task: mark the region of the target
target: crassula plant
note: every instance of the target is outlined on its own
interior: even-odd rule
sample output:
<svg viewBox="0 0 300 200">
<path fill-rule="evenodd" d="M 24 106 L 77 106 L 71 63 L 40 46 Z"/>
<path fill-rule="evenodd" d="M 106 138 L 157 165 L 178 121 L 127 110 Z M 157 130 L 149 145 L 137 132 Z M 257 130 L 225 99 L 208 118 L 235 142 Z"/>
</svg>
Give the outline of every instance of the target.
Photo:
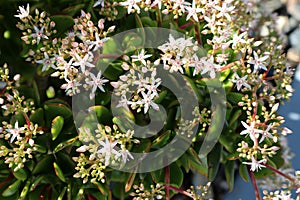
<svg viewBox="0 0 300 200">
<path fill-rule="evenodd" d="M 229 190 L 233 190 L 236 170 L 245 181 L 253 182 L 256 199 L 294 199 L 299 191 L 300 172 L 292 169 L 290 152 L 284 137 L 293 132 L 284 125 L 284 118 L 277 113 L 279 105 L 290 98 L 293 91 L 291 84 L 294 70 L 289 67 L 283 54 L 285 39 L 276 27 L 276 16 L 256 0 L 141 0 L 113 1 L 109 0 L 51 1 L 46 2 L 14 3 L 6 7 L 15 8 L 15 13 L 5 13 L 16 18 L 19 38 L 6 32 L 6 38 L 12 37 L 22 43 L 22 52 L 13 55 L 25 60 L 28 64 L 13 59 L 0 70 L 1 79 L 0 176 L 1 199 L 167 199 L 188 197 L 194 199 L 214 199 L 210 187 L 223 165 Z M 190 172 L 202 174 L 204 185 L 183 185 L 184 175 Z M 265 191 L 260 192 L 259 186 Z M 292 191 L 296 192 L 292 198 Z"/>
</svg>

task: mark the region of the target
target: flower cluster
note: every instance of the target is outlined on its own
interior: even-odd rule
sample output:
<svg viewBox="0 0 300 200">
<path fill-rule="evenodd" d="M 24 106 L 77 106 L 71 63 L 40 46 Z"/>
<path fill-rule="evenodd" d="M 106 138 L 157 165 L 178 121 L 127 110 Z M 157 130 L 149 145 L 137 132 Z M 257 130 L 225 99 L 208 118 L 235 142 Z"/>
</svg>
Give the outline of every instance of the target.
<svg viewBox="0 0 300 200">
<path fill-rule="evenodd" d="M 203 186 L 193 186 L 188 190 L 182 190 L 182 170 L 193 170 L 208 176 L 209 180 L 214 178 L 220 164 L 225 165 L 227 178 L 233 177 L 235 163 L 247 169 L 254 185 L 254 177 L 275 173 L 284 177 L 266 188 L 264 199 L 291 199 L 292 189 L 299 191 L 299 171 L 294 176 L 289 163 L 290 153 L 284 145 L 286 135 L 293 131 L 283 126 L 284 118 L 276 113 L 282 100 L 288 100 L 294 91 L 291 85 L 293 73 L 282 53 L 284 40 L 274 25 L 275 17 L 255 0 L 194 0 L 190 1 L 178 0 L 131 0 L 113 1 L 96 0 L 86 7 L 88 12 L 76 10 L 76 6 L 68 8 L 64 12 L 75 9 L 74 16 L 50 15 L 37 9 L 31 14 L 30 6 L 20 7 L 15 17 L 20 19 L 17 26 L 22 32 L 21 38 L 25 45 L 23 56 L 35 66 L 36 75 L 53 81 L 60 98 L 45 100 L 35 93 L 42 90 L 38 84 L 37 88 L 28 95 L 22 90 L 20 77 L 17 73 L 12 79 L 6 66 L 0 70 L 1 80 L 5 85 L 0 94 L 1 114 L 0 141 L 6 142 L 0 149 L 0 156 L 4 158 L 4 163 L 15 171 L 25 168 L 34 171 L 34 177 L 42 173 L 41 166 L 53 164 L 54 177 L 59 178 L 59 188 L 65 188 L 57 199 L 62 199 L 67 189 L 69 198 L 73 197 L 72 191 L 80 190 L 76 198 L 86 197 L 90 200 L 95 189 L 105 196 L 113 194 L 117 199 L 121 193 L 126 191 L 135 199 L 171 199 L 170 190 L 195 199 L 207 199 L 210 183 Z M 175 162 L 152 173 L 143 173 L 138 176 L 112 170 L 112 166 L 120 168 L 126 164 L 137 161 L 133 153 L 147 153 L 172 143 L 172 138 L 178 136 L 185 141 L 191 141 L 190 148 Z M 184 119 L 184 113 L 180 104 L 183 100 L 165 86 L 164 77 L 161 71 L 166 74 L 181 75 L 188 87 L 182 87 L 186 92 L 196 94 L 197 104 L 192 113 L 193 119 Z M 143 32 L 147 26 L 155 26 L 175 30 L 168 35 L 168 41 L 162 41 L 156 49 L 142 46 L 150 39 L 145 36 L 139 38 L 138 34 L 131 32 L 119 41 L 112 36 L 113 32 L 119 33 L 130 28 L 137 27 Z M 137 138 L 137 133 L 123 121 L 128 116 L 130 121 L 139 124 L 148 124 L 154 109 L 156 114 L 164 110 L 167 116 L 163 128 L 149 138 Z M 75 96 L 89 91 L 88 98 L 94 100 L 96 105 L 91 107 L 88 116 L 78 113 L 79 123 L 73 124 L 72 113 L 65 96 Z M 199 151 L 207 138 L 216 142 L 216 147 L 204 158 Z M 212 96 L 220 96 L 219 102 L 226 104 L 226 115 L 221 115 L 219 105 L 213 105 Z M 73 184 L 65 183 L 80 178 L 85 185 L 72 190 Z M 221 128 L 219 137 L 217 128 L 223 116 L 226 124 Z M 116 108 L 121 112 L 121 116 L 111 116 Z M 221 99 L 221 89 L 228 99 Z M 171 167 L 178 174 L 168 174 Z M 41 190 L 48 190 L 50 184 L 46 184 Z M 110 187 L 122 188 L 122 192 L 112 189 Z M 62 167 L 61 163 L 70 162 Z M 258 190 L 256 199 L 260 199 Z M 35 183 L 44 182 L 37 179 Z M 80 125 L 77 132 L 75 126 Z M 157 114 L 157 118 L 163 117 Z"/>
</svg>

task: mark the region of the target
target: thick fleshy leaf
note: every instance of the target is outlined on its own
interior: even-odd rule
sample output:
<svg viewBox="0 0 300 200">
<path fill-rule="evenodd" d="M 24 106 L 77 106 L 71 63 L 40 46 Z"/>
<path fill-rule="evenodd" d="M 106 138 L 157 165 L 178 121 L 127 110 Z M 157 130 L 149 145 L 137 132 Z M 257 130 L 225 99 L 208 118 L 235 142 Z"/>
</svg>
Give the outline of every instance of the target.
<svg viewBox="0 0 300 200">
<path fill-rule="evenodd" d="M 208 179 L 209 181 L 213 181 L 215 178 L 217 174 L 219 168 L 220 162 L 222 151 L 222 147 L 220 143 L 217 143 L 213 149 L 208 155 Z"/>
<path fill-rule="evenodd" d="M 234 165 L 235 167 L 235 161 L 227 161 L 225 165 L 225 174 L 229 191 L 233 191 L 232 190 L 234 186 L 234 179 L 235 181 L 234 176 L 235 170 Z"/>
<path fill-rule="evenodd" d="M 176 187 L 180 188 L 183 182 L 183 173 L 179 166 L 176 163 L 172 163 L 170 166 L 170 184 Z"/>
<path fill-rule="evenodd" d="M 237 103 L 238 105 L 238 102 L 242 101 L 243 95 L 244 94 L 234 92 L 230 92 L 227 96 L 227 101 L 228 101 L 236 105 Z"/>
<path fill-rule="evenodd" d="M 167 144 L 169 139 L 171 135 L 171 131 L 169 130 L 167 131 L 157 138 L 152 142 L 152 148 L 160 148 L 166 144 Z"/>
<path fill-rule="evenodd" d="M 19 180 L 23 181 L 27 179 L 27 175 L 26 171 L 22 168 L 16 171 L 13 171 L 13 175 Z"/>
<path fill-rule="evenodd" d="M 67 189 L 67 187 L 64 187 L 59 196 L 57 200 L 63 200 Z"/>
<path fill-rule="evenodd" d="M 39 125 L 40 126 L 44 126 L 45 122 L 44 117 L 44 110 L 42 108 L 38 108 L 38 109 L 34 111 L 34 113 L 30 115 L 30 121 L 34 123 Z"/>
<path fill-rule="evenodd" d="M 5 197 L 11 196 L 17 192 L 18 192 L 18 190 L 22 182 L 21 180 L 16 180 L 15 182 L 10 185 L 3 191 L 2 196 Z"/>
<path fill-rule="evenodd" d="M 130 190 L 133 184 L 136 174 L 137 173 L 131 173 L 128 178 L 125 185 L 125 192 L 131 191 Z"/>
<path fill-rule="evenodd" d="M 247 166 L 243 164 L 242 163 L 239 167 L 239 173 L 242 179 L 246 182 L 250 181 L 249 180 L 249 176 L 248 173 Z"/>
<path fill-rule="evenodd" d="M 68 29 L 72 27 L 74 23 L 74 19 L 70 16 L 66 15 L 55 15 L 57 16 L 52 16 L 51 19 L 52 20 L 55 22 L 55 27 L 58 33 L 56 34 L 60 35 L 64 34 Z"/>
<path fill-rule="evenodd" d="M 52 166 L 53 161 L 53 157 L 49 155 L 46 156 L 39 161 L 34 168 L 32 172 L 33 175 L 35 175 L 43 173 L 49 173 L 49 168 L 52 168 L 49 166 Z"/>
<path fill-rule="evenodd" d="M 53 165 L 55 173 L 60 180 L 64 182 L 66 182 L 65 176 L 64 175 L 58 164 L 55 162 L 54 161 Z"/>
<path fill-rule="evenodd" d="M 21 200 L 25 199 L 26 195 L 27 196 L 31 182 L 32 181 L 28 180 L 25 185 L 22 191 L 21 190 L 20 198 L 17 200 Z"/>
<path fill-rule="evenodd" d="M 52 136 L 52 140 L 55 140 L 57 138 L 61 131 L 63 127 L 64 123 L 64 118 L 60 116 L 55 117 L 52 121 L 51 132 Z"/>
<path fill-rule="evenodd" d="M 54 148 L 53 153 L 56 153 L 69 146 L 76 142 L 78 140 L 78 136 L 77 136 L 73 138 L 72 138 L 60 143 Z"/>
</svg>

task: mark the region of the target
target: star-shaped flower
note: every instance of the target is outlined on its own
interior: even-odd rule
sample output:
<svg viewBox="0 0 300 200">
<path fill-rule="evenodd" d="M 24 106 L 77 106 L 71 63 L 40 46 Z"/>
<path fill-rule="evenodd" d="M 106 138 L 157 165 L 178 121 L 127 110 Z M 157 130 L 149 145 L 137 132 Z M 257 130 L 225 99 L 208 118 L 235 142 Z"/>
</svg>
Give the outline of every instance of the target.
<svg viewBox="0 0 300 200">
<path fill-rule="evenodd" d="M 82 73 L 85 73 L 86 71 L 86 67 L 90 67 L 91 68 L 95 67 L 95 65 L 89 62 L 89 56 L 91 55 L 87 54 L 82 58 L 81 58 L 76 52 L 75 57 L 77 61 L 78 62 L 75 62 L 71 65 L 76 66 L 80 66 Z"/>
<path fill-rule="evenodd" d="M 249 135 L 252 141 L 255 142 L 256 142 L 258 137 L 259 137 L 259 133 L 261 133 L 264 131 L 255 128 L 255 122 L 251 122 L 250 125 L 250 126 L 244 122 L 242 121 L 241 120 L 242 125 L 247 129 L 245 130 L 244 130 L 239 134 L 242 135 L 247 135 L 245 136 Z"/>
<path fill-rule="evenodd" d="M 259 170 L 263 167 L 266 167 L 260 163 L 266 164 L 265 163 L 267 162 L 265 161 L 267 160 L 263 159 L 259 161 L 257 161 L 252 155 L 251 160 L 251 162 L 243 162 L 243 164 L 251 165 L 251 166 L 250 170 L 254 172 L 254 171 L 258 171 Z"/>
<path fill-rule="evenodd" d="M 187 18 L 186 16 L 186 20 L 189 20 L 192 16 L 193 18 L 197 23 L 199 21 L 198 16 L 198 12 L 199 14 L 202 10 L 201 8 L 197 7 L 196 8 L 195 0 L 193 0 L 192 7 L 186 7 L 186 9 L 188 13 Z"/>
<path fill-rule="evenodd" d="M 237 79 L 231 81 L 235 83 L 236 83 L 237 89 L 238 90 L 240 90 L 243 85 L 245 87 L 251 89 L 251 87 L 247 82 L 247 80 L 246 82 L 248 76 L 246 74 L 245 76 L 240 78 L 238 74 L 236 72 L 235 74 L 235 78 Z"/>
<path fill-rule="evenodd" d="M 31 34 L 32 37 L 37 39 L 37 44 L 39 44 L 40 40 L 43 39 L 50 39 L 45 35 L 44 34 L 44 28 L 46 27 L 42 26 L 40 30 L 37 26 L 34 26 L 34 29 L 35 33 Z"/>
<path fill-rule="evenodd" d="M 30 9 L 29 8 L 29 4 L 27 4 L 26 10 L 24 6 L 19 6 L 19 10 L 17 11 L 18 13 L 18 15 L 13 15 L 16 17 L 21 18 L 19 19 L 25 18 L 29 16 Z"/>
<path fill-rule="evenodd" d="M 254 66 L 254 71 L 253 71 L 254 73 L 259 69 L 267 70 L 266 65 L 265 67 L 264 61 L 265 61 L 270 57 L 268 56 L 258 57 L 258 55 L 255 51 L 253 52 L 254 58 L 254 59 L 248 61 L 249 64 L 253 64 Z"/>
<path fill-rule="evenodd" d="M 117 145 L 118 141 L 117 140 L 113 142 L 109 141 L 108 138 L 105 138 L 105 142 L 101 141 L 98 141 L 102 147 L 103 148 L 101 148 L 96 152 L 99 154 L 104 154 L 105 156 L 105 166 L 108 166 L 109 164 L 110 159 L 114 156 L 120 157 L 121 155 L 118 151 L 113 148 Z"/>
<path fill-rule="evenodd" d="M 120 5 L 123 6 L 127 6 L 127 10 L 129 15 L 132 11 L 132 10 L 136 9 L 138 13 L 140 11 L 140 7 L 136 4 L 142 1 L 140 0 L 126 0 L 128 1 L 121 2 Z"/>
<path fill-rule="evenodd" d="M 131 60 L 134 62 L 139 61 L 144 65 L 146 66 L 147 64 L 145 59 L 146 59 L 152 56 L 151 54 L 147 54 L 145 55 L 146 52 L 145 52 L 143 48 L 140 53 L 137 54 L 139 55 L 133 55 L 130 57 L 134 59 Z"/>
<path fill-rule="evenodd" d="M 51 67 L 54 69 L 57 67 L 54 65 L 55 61 L 55 57 L 49 58 L 49 56 L 45 51 L 44 53 L 44 59 L 36 61 L 36 63 L 41 64 L 43 65 L 42 70 L 42 72 L 47 70 L 50 66 Z"/>
<path fill-rule="evenodd" d="M 24 131 L 25 128 L 23 127 L 19 128 L 18 121 L 16 121 L 14 125 L 14 128 L 13 129 L 9 129 L 11 128 L 6 129 L 6 131 L 12 134 L 10 141 L 11 144 L 15 139 L 15 138 L 19 136 L 20 133 Z"/>
</svg>

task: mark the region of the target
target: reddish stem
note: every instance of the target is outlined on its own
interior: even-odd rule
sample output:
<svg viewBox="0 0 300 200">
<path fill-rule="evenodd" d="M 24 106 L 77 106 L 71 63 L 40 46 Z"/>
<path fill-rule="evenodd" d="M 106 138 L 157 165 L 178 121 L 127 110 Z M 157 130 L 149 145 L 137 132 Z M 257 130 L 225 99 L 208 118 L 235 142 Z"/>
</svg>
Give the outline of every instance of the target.
<svg viewBox="0 0 300 200">
<path fill-rule="evenodd" d="M 219 72 L 221 72 L 232 67 L 240 62 L 241 61 L 237 61 L 230 63 L 226 65 L 225 66 L 220 68 L 221 69 L 216 70 Z"/>
<path fill-rule="evenodd" d="M 182 194 L 191 198 L 194 198 L 194 196 L 184 190 L 181 189 L 170 185 L 166 185 L 165 187 L 167 190 L 167 188 Z"/>
<path fill-rule="evenodd" d="M 0 188 L 1 188 L 15 177 L 13 175 L 11 172 L 9 175 L 5 180 L 0 183 Z"/>
<path fill-rule="evenodd" d="M 169 189 L 170 185 L 169 186 L 170 182 L 170 171 L 169 166 L 166 166 L 164 170 L 165 172 L 165 177 L 166 187 L 167 185 L 166 190 L 166 200 L 170 200 L 170 190 L 169 192 L 170 187 Z"/>
<path fill-rule="evenodd" d="M 295 179 L 286 174 L 283 173 L 271 166 L 267 164 L 263 164 L 264 166 L 278 174 L 293 182 L 295 182 Z"/>
<path fill-rule="evenodd" d="M 178 27 L 181 29 L 184 29 L 194 24 L 194 22 L 192 21 L 189 22 Z"/>
<path fill-rule="evenodd" d="M 254 174 L 249 168 L 248 166 L 248 170 L 250 177 L 252 183 L 254 188 L 256 199 L 257 200 L 261 200 L 260 192 L 259 191 L 256 181 Z"/>
</svg>

